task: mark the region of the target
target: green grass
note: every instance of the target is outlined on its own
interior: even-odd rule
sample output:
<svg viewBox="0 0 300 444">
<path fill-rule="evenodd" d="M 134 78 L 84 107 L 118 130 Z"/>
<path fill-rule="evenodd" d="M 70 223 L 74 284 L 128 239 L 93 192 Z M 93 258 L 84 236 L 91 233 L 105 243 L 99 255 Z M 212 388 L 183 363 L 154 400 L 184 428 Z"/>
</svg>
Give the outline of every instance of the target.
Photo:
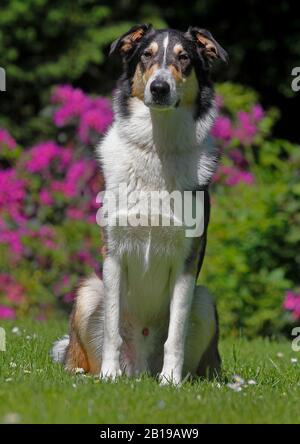
<svg viewBox="0 0 300 444">
<path fill-rule="evenodd" d="M 0 352 L 0 422 L 43 423 L 243 423 L 300 423 L 300 354 L 293 352 L 289 342 L 272 342 L 261 339 L 250 341 L 243 339 L 227 339 L 222 341 L 221 350 L 224 371 L 220 380 L 212 382 L 202 381 L 192 384 L 187 382 L 180 388 L 160 387 L 154 379 L 144 377 L 140 380 L 130 380 L 123 377 L 118 383 L 102 383 L 97 378 L 68 374 L 58 365 L 51 362 L 48 353 L 53 340 L 66 331 L 66 323 L 62 322 L 32 323 L 1 323 L 7 334 L 7 352 Z M 256 383 L 237 392 L 226 386 L 236 373 L 246 380 L 253 379 Z M 21 335 L 12 333 L 12 328 L 15 324 L 19 327 Z M 299 363 L 292 363 L 290 358 L 298 358 Z"/>
</svg>

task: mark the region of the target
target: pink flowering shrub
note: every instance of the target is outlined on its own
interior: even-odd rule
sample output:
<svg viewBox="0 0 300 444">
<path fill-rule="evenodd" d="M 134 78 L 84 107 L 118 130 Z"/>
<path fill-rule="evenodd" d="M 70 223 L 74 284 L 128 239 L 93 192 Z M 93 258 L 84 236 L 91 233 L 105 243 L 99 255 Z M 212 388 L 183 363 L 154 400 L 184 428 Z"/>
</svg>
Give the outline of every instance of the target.
<svg viewBox="0 0 300 444">
<path fill-rule="evenodd" d="M 229 186 L 234 186 L 240 183 L 251 185 L 255 182 L 255 176 L 251 168 L 253 160 L 253 149 L 258 142 L 262 135 L 262 126 L 265 115 L 265 113 L 259 104 L 253 104 L 249 111 L 241 111 L 231 112 L 226 106 L 221 96 L 217 97 L 217 105 L 220 113 L 216 120 L 212 130 L 212 134 L 219 145 L 220 151 L 223 155 L 223 160 L 214 178 L 215 182 L 222 183 Z"/>
<path fill-rule="evenodd" d="M 15 140 L 12 137 L 7 130 L 0 128 L 0 144 L 2 147 L 6 147 L 11 150 L 16 148 L 17 145 Z"/>
<path fill-rule="evenodd" d="M 53 105 L 53 120 L 57 130 L 57 139 L 38 143 L 32 147 L 21 150 L 11 135 L 5 129 L 0 129 L 0 319 L 12 319 L 23 314 L 30 313 L 42 318 L 49 315 L 54 307 L 69 303 L 73 300 L 76 286 L 80 277 L 94 271 L 99 273 L 101 269 L 101 234 L 96 222 L 96 213 L 98 208 L 96 197 L 103 185 L 92 150 L 85 145 L 90 145 L 104 133 L 112 121 L 112 110 L 108 99 L 89 97 L 80 90 L 67 85 L 55 88 L 52 99 Z M 62 145 L 57 140 L 65 141 Z"/>
<path fill-rule="evenodd" d="M 57 127 L 64 127 L 75 119 L 78 123 L 76 133 L 82 143 L 88 144 L 94 141 L 96 142 L 99 135 L 105 132 L 108 127 L 111 123 L 113 116 L 110 100 L 100 97 L 96 98 L 92 98 L 84 94 L 82 90 L 76 89 L 69 85 L 63 85 L 58 87 L 57 87 L 52 97 L 52 102 L 60 106 L 54 114 L 54 121 Z"/>
</svg>

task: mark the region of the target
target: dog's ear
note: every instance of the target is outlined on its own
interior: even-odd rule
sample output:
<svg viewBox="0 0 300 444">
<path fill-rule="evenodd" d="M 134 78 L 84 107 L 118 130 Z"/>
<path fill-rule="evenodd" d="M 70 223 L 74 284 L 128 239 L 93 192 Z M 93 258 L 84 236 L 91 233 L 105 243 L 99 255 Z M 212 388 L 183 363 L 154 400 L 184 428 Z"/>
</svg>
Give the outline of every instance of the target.
<svg viewBox="0 0 300 444">
<path fill-rule="evenodd" d="M 221 46 L 213 37 L 211 33 L 207 30 L 196 27 L 189 27 L 188 31 L 185 33 L 185 37 L 189 39 L 194 41 L 197 45 L 200 51 L 206 59 L 210 62 L 216 59 L 220 59 L 225 62 L 228 62 L 228 54 Z"/>
<path fill-rule="evenodd" d="M 130 54 L 134 50 L 136 46 L 142 39 L 148 33 L 153 30 L 153 29 L 151 24 L 142 24 L 134 26 L 127 32 L 112 43 L 110 49 L 109 55 L 113 54 L 117 50 L 122 56 L 126 56 Z"/>
</svg>

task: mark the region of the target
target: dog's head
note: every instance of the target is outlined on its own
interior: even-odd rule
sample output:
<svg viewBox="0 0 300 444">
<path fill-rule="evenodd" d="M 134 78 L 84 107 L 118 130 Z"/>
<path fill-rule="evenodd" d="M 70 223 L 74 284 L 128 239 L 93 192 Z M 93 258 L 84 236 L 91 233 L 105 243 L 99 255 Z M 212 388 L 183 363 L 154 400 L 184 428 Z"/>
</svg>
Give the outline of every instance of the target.
<svg viewBox="0 0 300 444">
<path fill-rule="evenodd" d="M 125 78 L 129 82 L 127 94 L 131 97 L 137 97 L 145 103 L 148 107 L 162 110 L 174 108 L 181 106 L 188 106 L 194 104 L 200 90 L 208 81 L 210 67 L 215 59 L 227 60 L 227 53 L 213 37 L 209 31 L 195 27 L 190 27 L 186 33 L 175 30 L 154 30 L 151 25 L 142 24 L 134 26 L 111 45 L 110 53 L 119 52 L 123 58 L 125 70 Z"/>
</svg>

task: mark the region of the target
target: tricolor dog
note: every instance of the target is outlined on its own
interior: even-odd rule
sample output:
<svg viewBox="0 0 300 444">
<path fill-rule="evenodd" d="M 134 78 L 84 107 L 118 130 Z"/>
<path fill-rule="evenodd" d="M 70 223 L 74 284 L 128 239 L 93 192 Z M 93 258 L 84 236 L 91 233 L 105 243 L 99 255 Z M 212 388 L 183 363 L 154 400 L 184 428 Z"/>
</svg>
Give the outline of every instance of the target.
<svg viewBox="0 0 300 444">
<path fill-rule="evenodd" d="M 218 326 L 216 309 L 212 298 L 206 288 L 196 285 L 204 257 L 210 208 L 208 186 L 218 164 L 218 153 L 208 135 L 217 113 L 209 69 L 216 58 L 226 61 L 228 55 L 207 30 L 191 26 L 186 33 L 171 29 L 156 30 L 150 25 L 142 24 L 134 27 L 112 44 L 111 53 L 119 53 L 123 60 L 124 71 L 118 83 L 114 99 L 115 121 L 97 149 L 105 179 L 106 191 L 117 195 L 120 183 L 126 185 L 128 202 L 136 202 L 139 193 L 201 191 L 204 196 L 204 231 L 197 237 L 186 236 L 185 226 L 105 226 L 106 255 L 103 266 L 103 280 L 93 275 L 81 285 L 71 316 L 70 333 L 55 344 L 53 350 L 54 359 L 63 363 L 68 370 L 80 368 L 106 379 L 114 379 L 121 375 L 136 376 L 144 372 L 157 377 L 162 384 L 178 384 L 187 376 L 212 376 L 220 370 L 220 357 L 218 351 Z M 133 203 L 130 208 L 131 213 L 135 211 Z"/>
</svg>

